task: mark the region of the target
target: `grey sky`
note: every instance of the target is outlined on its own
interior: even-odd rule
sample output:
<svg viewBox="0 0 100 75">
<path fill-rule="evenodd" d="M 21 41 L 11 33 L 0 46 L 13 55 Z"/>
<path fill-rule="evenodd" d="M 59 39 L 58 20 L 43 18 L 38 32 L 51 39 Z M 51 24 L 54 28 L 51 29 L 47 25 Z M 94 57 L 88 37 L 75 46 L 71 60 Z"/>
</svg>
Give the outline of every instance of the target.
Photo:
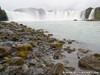
<svg viewBox="0 0 100 75">
<path fill-rule="evenodd" d="M 0 0 L 0 6 L 4 9 L 9 10 L 13 10 L 19 8 L 24 8 L 33 7 L 37 8 L 52 9 L 62 10 L 69 9 L 83 9 L 89 7 L 95 7 L 100 6 L 100 0 Z"/>
</svg>

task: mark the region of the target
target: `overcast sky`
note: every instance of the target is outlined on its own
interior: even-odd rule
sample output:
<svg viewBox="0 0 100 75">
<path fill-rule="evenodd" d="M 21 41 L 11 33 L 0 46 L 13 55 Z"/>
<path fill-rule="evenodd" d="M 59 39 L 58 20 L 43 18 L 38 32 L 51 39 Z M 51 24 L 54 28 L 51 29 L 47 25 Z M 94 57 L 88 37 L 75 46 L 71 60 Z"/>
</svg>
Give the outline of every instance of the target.
<svg viewBox="0 0 100 75">
<path fill-rule="evenodd" d="M 14 10 L 18 8 L 27 8 L 31 7 L 40 8 L 49 9 L 47 10 L 52 9 L 60 10 L 71 9 L 83 9 L 89 7 L 99 7 L 100 5 L 100 0 L 0 0 L 0 5 L 3 9 L 10 10 Z"/>
</svg>

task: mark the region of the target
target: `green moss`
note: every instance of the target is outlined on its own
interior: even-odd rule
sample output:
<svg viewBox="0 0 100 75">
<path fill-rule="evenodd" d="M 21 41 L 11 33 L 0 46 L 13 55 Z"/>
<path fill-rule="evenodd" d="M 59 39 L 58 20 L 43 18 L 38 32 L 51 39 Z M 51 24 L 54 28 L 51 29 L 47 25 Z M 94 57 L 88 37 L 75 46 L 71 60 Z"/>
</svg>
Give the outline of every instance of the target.
<svg viewBox="0 0 100 75">
<path fill-rule="evenodd" d="M 90 20 L 86 20 L 89 21 L 98 21 L 96 19 L 92 19 Z"/>
<path fill-rule="evenodd" d="M 53 42 L 58 40 L 55 38 L 50 38 L 49 42 Z"/>
<path fill-rule="evenodd" d="M 37 46 L 35 42 L 33 40 L 30 44 L 34 47 L 36 47 Z"/>
<path fill-rule="evenodd" d="M 20 44 L 15 46 L 16 51 L 19 56 L 24 57 L 27 55 L 32 48 L 32 45 L 28 43 L 23 43 L 25 44 Z"/>
<path fill-rule="evenodd" d="M 17 52 L 20 57 L 24 57 L 30 52 L 26 50 L 20 50 L 22 51 L 17 51 Z"/>
<path fill-rule="evenodd" d="M 96 57 L 100 57 L 100 54 L 97 53 L 93 55 Z"/>
<path fill-rule="evenodd" d="M 62 47 L 64 43 L 60 41 L 56 41 L 52 44 L 51 42 L 50 46 L 53 48 L 57 48 L 55 49 L 59 48 L 63 48 Z"/>
</svg>

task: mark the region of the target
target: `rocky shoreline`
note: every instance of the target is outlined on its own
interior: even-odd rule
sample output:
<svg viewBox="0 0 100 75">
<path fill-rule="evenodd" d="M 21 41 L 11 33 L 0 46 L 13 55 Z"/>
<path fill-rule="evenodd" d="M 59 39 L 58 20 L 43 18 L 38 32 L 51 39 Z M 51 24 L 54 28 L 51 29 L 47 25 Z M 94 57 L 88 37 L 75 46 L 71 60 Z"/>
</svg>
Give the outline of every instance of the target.
<svg viewBox="0 0 100 75">
<path fill-rule="evenodd" d="M 70 54 L 74 52 L 77 52 L 77 60 L 79 60 L 79 67 L 86 69 L 90 71 L 92 71 L 99 72 L 95 75 L 99 75 L 100 69 L 100 53 L 90 55 L 90 50 L 85 49 L 81 48 L 77 49 L 76 48 L 72 48 L 68 45 L 74 43 L 74 42 L 79 43 L 75 40 L 67 40 L 65 39 L 62 41 L 58 39 L 51 37 L 54 35 L 52 34 L 46 33 L 44 30 L 40 29 L 36 30 L 26 26 L 22 24 L 20 24 L 13 22 L 8 23 L 4 22 L 0 22 L 0 75 L 74 75 L 76 74 L 66 73 L 69 72 L 75 72 L 75 67 L 69 65 L 70 62 L 66 58 L 67 56 L 65 55 Z M 89 75 L 93 75 L 95 73 L 93 73 Z M 84 73 L 83 75 L 85 75 Z M 87 56 L 88 55 L 90 56 Z M 74 63 L 74 60 L 73 61 Z"/>
</svg>

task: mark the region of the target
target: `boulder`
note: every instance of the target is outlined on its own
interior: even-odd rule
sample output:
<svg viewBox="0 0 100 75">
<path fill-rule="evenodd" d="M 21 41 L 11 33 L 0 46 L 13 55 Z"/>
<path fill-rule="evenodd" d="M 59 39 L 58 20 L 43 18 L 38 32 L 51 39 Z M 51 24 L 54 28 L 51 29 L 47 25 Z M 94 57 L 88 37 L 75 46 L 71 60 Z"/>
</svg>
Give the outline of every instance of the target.
<svg viewBox="0 0 100 75">
<path fill-rule="evenodd" d="M 100 72 L 100 53 L 96 53 L 98 54 L 94 54 L 87 56 L 84 57 L 79 60 L 78 64 L 81 69 L 90 70 L 96 71 Z"/>
<path fill-rule="evenodd" d="M 53 68 L 52 67 L 49 73 L 51 75 L 61 75 L 59 74 L 63 73 L 64 69 L 64 65 L 62 63 L 59 63 L 55 64 Z"/>
<path fill-rule="evenodd" d="M 9 55 L 10 49 L 8 47 L 4 47 L 0 46 L 0 57 L 4 57 Z"/>
<path fill-rule="evenodd" d="M 24 59 L 20 57 L 13 57 L 9 59 L 8 59 L 7 63 L 11 65 L 23 65 L 24 63 Z"/>
</svg>

